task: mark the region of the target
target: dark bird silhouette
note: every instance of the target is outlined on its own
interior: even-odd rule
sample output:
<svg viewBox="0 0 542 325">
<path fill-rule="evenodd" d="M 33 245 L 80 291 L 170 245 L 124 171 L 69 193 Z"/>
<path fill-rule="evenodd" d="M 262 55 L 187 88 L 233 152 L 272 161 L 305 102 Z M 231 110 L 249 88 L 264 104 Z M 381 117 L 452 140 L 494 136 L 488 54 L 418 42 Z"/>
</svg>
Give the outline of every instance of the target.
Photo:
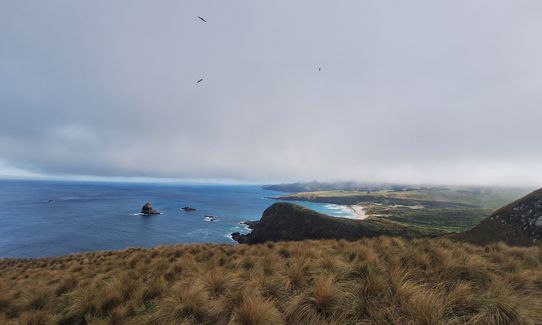
<svg viewBox="0 0 542 325">
<path fill-rule="evenodd" d="M 319 66 L 318 71 L 321 71 L 321 67 L 320 68 Z"/>
<path fill-rule="evenodd" d="M 195 83 L 199 83 L 203 81 L 203 77 L 202 79 L 200 79 Z"/>
<path fill-rule="evenodd" d="M 205 19 L 199 16 L 197 16 L 201 21 L 206 22 L 207 22 Z"/>
</svg>

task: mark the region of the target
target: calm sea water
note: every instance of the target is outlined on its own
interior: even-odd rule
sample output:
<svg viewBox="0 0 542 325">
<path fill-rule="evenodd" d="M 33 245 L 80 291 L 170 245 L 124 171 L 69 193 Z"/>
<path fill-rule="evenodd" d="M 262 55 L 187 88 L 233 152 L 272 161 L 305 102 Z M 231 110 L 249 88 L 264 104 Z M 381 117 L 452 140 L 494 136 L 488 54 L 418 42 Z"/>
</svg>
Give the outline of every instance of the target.
<svg viewBox="0 0 542 325">
<path fill-rule="evenodd" d="M 259 186 L 233 185 L 203 185 L 111 183 L 35 181 L 22 181 L 0 180 L 0 258 L 54 256 L 77 252 L 126 248 L 131 247 L 149 247 L 166 244 L 211 242 L 216 243 L 235 243 L 229 236 L 234 231 L 245 232 L 249 231 L 239 222 L 247 220 L 258 220 L 265 209 L 276 201 L 265 197 L 280 195 L 285 193 L 265 190 Z M 343 207 L 325 204 L 297 202 L 307 207 L 333 216 L 347 216 L 351 212 Z M 148 200 L 163 214 L 149 217 L 138 215 L 141 208 Z M 187 204 L 198 211 L 188 212 L 179 209 Z M 205 221 L 205 215 L 217 216 L 217 222 Z"/>
</svg>

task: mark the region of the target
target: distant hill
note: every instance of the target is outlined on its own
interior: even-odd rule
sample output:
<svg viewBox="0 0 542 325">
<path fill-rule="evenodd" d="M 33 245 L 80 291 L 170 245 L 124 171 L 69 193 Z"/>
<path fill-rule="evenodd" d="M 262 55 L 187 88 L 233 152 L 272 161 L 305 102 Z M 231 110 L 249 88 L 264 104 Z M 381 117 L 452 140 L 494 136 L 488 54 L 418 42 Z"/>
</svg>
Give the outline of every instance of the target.
<svg viewBox="0 0 542 325">
<path fill-rule="evenodd" d="M 468 231 L 462 233 L 451 235 L 451 238 L 466 241 L 477 244 L 485 244 L 502 241 L 510 245 L 517 245 L 524 246 L 542 242 L 542 188 L 518 200 L 497 210 L 478 225 Z"/>
<path fill-rule="evenodd" d="M 428 208 L 483 208 L 496 209 L 512 201 L 525 195 L 534 189 L 530 188 L 498 187 L 442 187 L 410 186 L 397 184 L 393 185 L 371 185 L 356 183 L 326 183 L 312 182 L 310 183 L 297 183 L 263 186 L 264 189 L 287 192 L 287 195 L 281 195 L 275 198 L 282 200 L 304 201 L 321 202 L 346 205 L 370 203 L 377 203 L 391 205 L 422 205 Z"/>
<path fill-rule="evenodd" d="M 293 193 L 304 192 L 327 191 L 341 190 L 346 191 L 367 191 L 390 190 L 398 191 L 411 188 L 410 186 L 397 184 L 373 184 L 354 182 L 321 182 L 313 181 L 311 182 L 301 182 L 269 185 L 265 185 L 261 188 L 268 190 L 287 192 Z"/>
<path fill-rule="evenodd" d="M 345 205 L 364 204 L 374 203 L 390 205 L 418 206 L 419 205 L 426 207 L 439 208 L 471 208 L 478 207 L 466 201 L 462 201 L 454 194 L 447 193 L 443 194 L 439 193 L 415 190 L 396 191 L 386 190 L 380 191 L 368 192 L 352 191 L 332 191 L 302 192 L 278 197 L 275 199 L 291 201 L 305 201 Z"/>
<path fill-rule="evenodd" d="M 361 220 L 333 217 L 328 216 L 295 204 L 280 202 L 272 205 L 264 211 L 263 215 L 259 222 L 250 224 L 253 230 L 250 234 L 244 235 L 237 233 L 233 234 L 233 238 L 241 243 L 261 243 L 269 241 L 294 241 L 310 239 L 340 239 L 355 240 L 367 237 L 373 237 L 383 235 L 409 237 L 434 237 L 444 233 L 440 231 L 413 226 L 407 226 L 388 220 L 377 218 L 372 218 Z"/>
</svg>

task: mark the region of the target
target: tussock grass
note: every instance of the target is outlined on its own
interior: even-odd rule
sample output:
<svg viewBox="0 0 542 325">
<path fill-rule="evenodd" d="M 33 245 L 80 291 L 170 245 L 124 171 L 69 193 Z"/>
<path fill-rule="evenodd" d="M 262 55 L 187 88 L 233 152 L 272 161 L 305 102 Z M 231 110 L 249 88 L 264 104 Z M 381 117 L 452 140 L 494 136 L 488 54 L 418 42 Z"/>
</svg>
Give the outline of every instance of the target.
<svg viewBox="0 0 542 325">
<path fill-rule="evenodd" d="M 258 295 L 248 295 L 236 310 L 233 316 L 232 323 L 244 325 L 254 325 L 277 324 L 284 324 L 283 318 L 280 312 L 276 308 L 271 300 L 264 299 Z"/>
<path fill-rule="evenodd" d="M 381 237 L 356 241 L 316 241 L 271 243 L 259 245 L 183 245 L 78 254 L 55 258 L 0 260 L 0 324 L 256 324 L 538 324 L 542 322 L 542 247 L 519 248 L 498 244 L 477 246 L 440 239 L 408 239 Z"/>
</svg>

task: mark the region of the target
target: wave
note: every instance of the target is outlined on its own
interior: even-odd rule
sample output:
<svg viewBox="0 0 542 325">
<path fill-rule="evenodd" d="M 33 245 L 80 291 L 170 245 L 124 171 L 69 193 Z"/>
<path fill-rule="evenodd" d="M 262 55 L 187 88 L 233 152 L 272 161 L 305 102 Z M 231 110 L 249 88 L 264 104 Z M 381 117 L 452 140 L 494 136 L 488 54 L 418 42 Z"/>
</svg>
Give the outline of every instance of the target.
<svg viewBox="0 0 542 325">
<path fill-rule="evenodd" d="M 250 232 L 251 230 L 245 225 L 241 222 L 239 222 L 239 226 L 240 225 L 246 226 L 244 227 L 235 226 L 229 228 L 229 232 L 224 235 L 227 238 L 231 241 L 237 243 L 232 237 L 232 234 L 236 232 L 238 232 L 242 234 L 246 234 Z"/>
<path fill-rule="evenodd" d="M 145 214 L 141 213 L 129 213 L 130 216 L 145 216 Z M 161 211 L 160 212 L 158 215 L 162 215 L 166 214 L 165 212 Z"/>
<path fill-rule="evenodd" d="M 339 205 L 335 204 L 325 204 L 324 207 L 331 210 L 340 210 L 343 208 Z"/>
<path fill-rule="evenodd" d="M 249 225 L 245 224 L 244 221 L 243 221 L 239 222 L 239 223 L 247 233 L 252 231 L 252 230 Z"/>
<path fill-rule="evenodd" d="M 343 217 L 354 217 L 355 213 L 354 212 L 350 207 L 345 205 L 331 204 L 328 204 L 324 205 L 325 208 L 332 211 L 335 215 Z"/>
</svg>

